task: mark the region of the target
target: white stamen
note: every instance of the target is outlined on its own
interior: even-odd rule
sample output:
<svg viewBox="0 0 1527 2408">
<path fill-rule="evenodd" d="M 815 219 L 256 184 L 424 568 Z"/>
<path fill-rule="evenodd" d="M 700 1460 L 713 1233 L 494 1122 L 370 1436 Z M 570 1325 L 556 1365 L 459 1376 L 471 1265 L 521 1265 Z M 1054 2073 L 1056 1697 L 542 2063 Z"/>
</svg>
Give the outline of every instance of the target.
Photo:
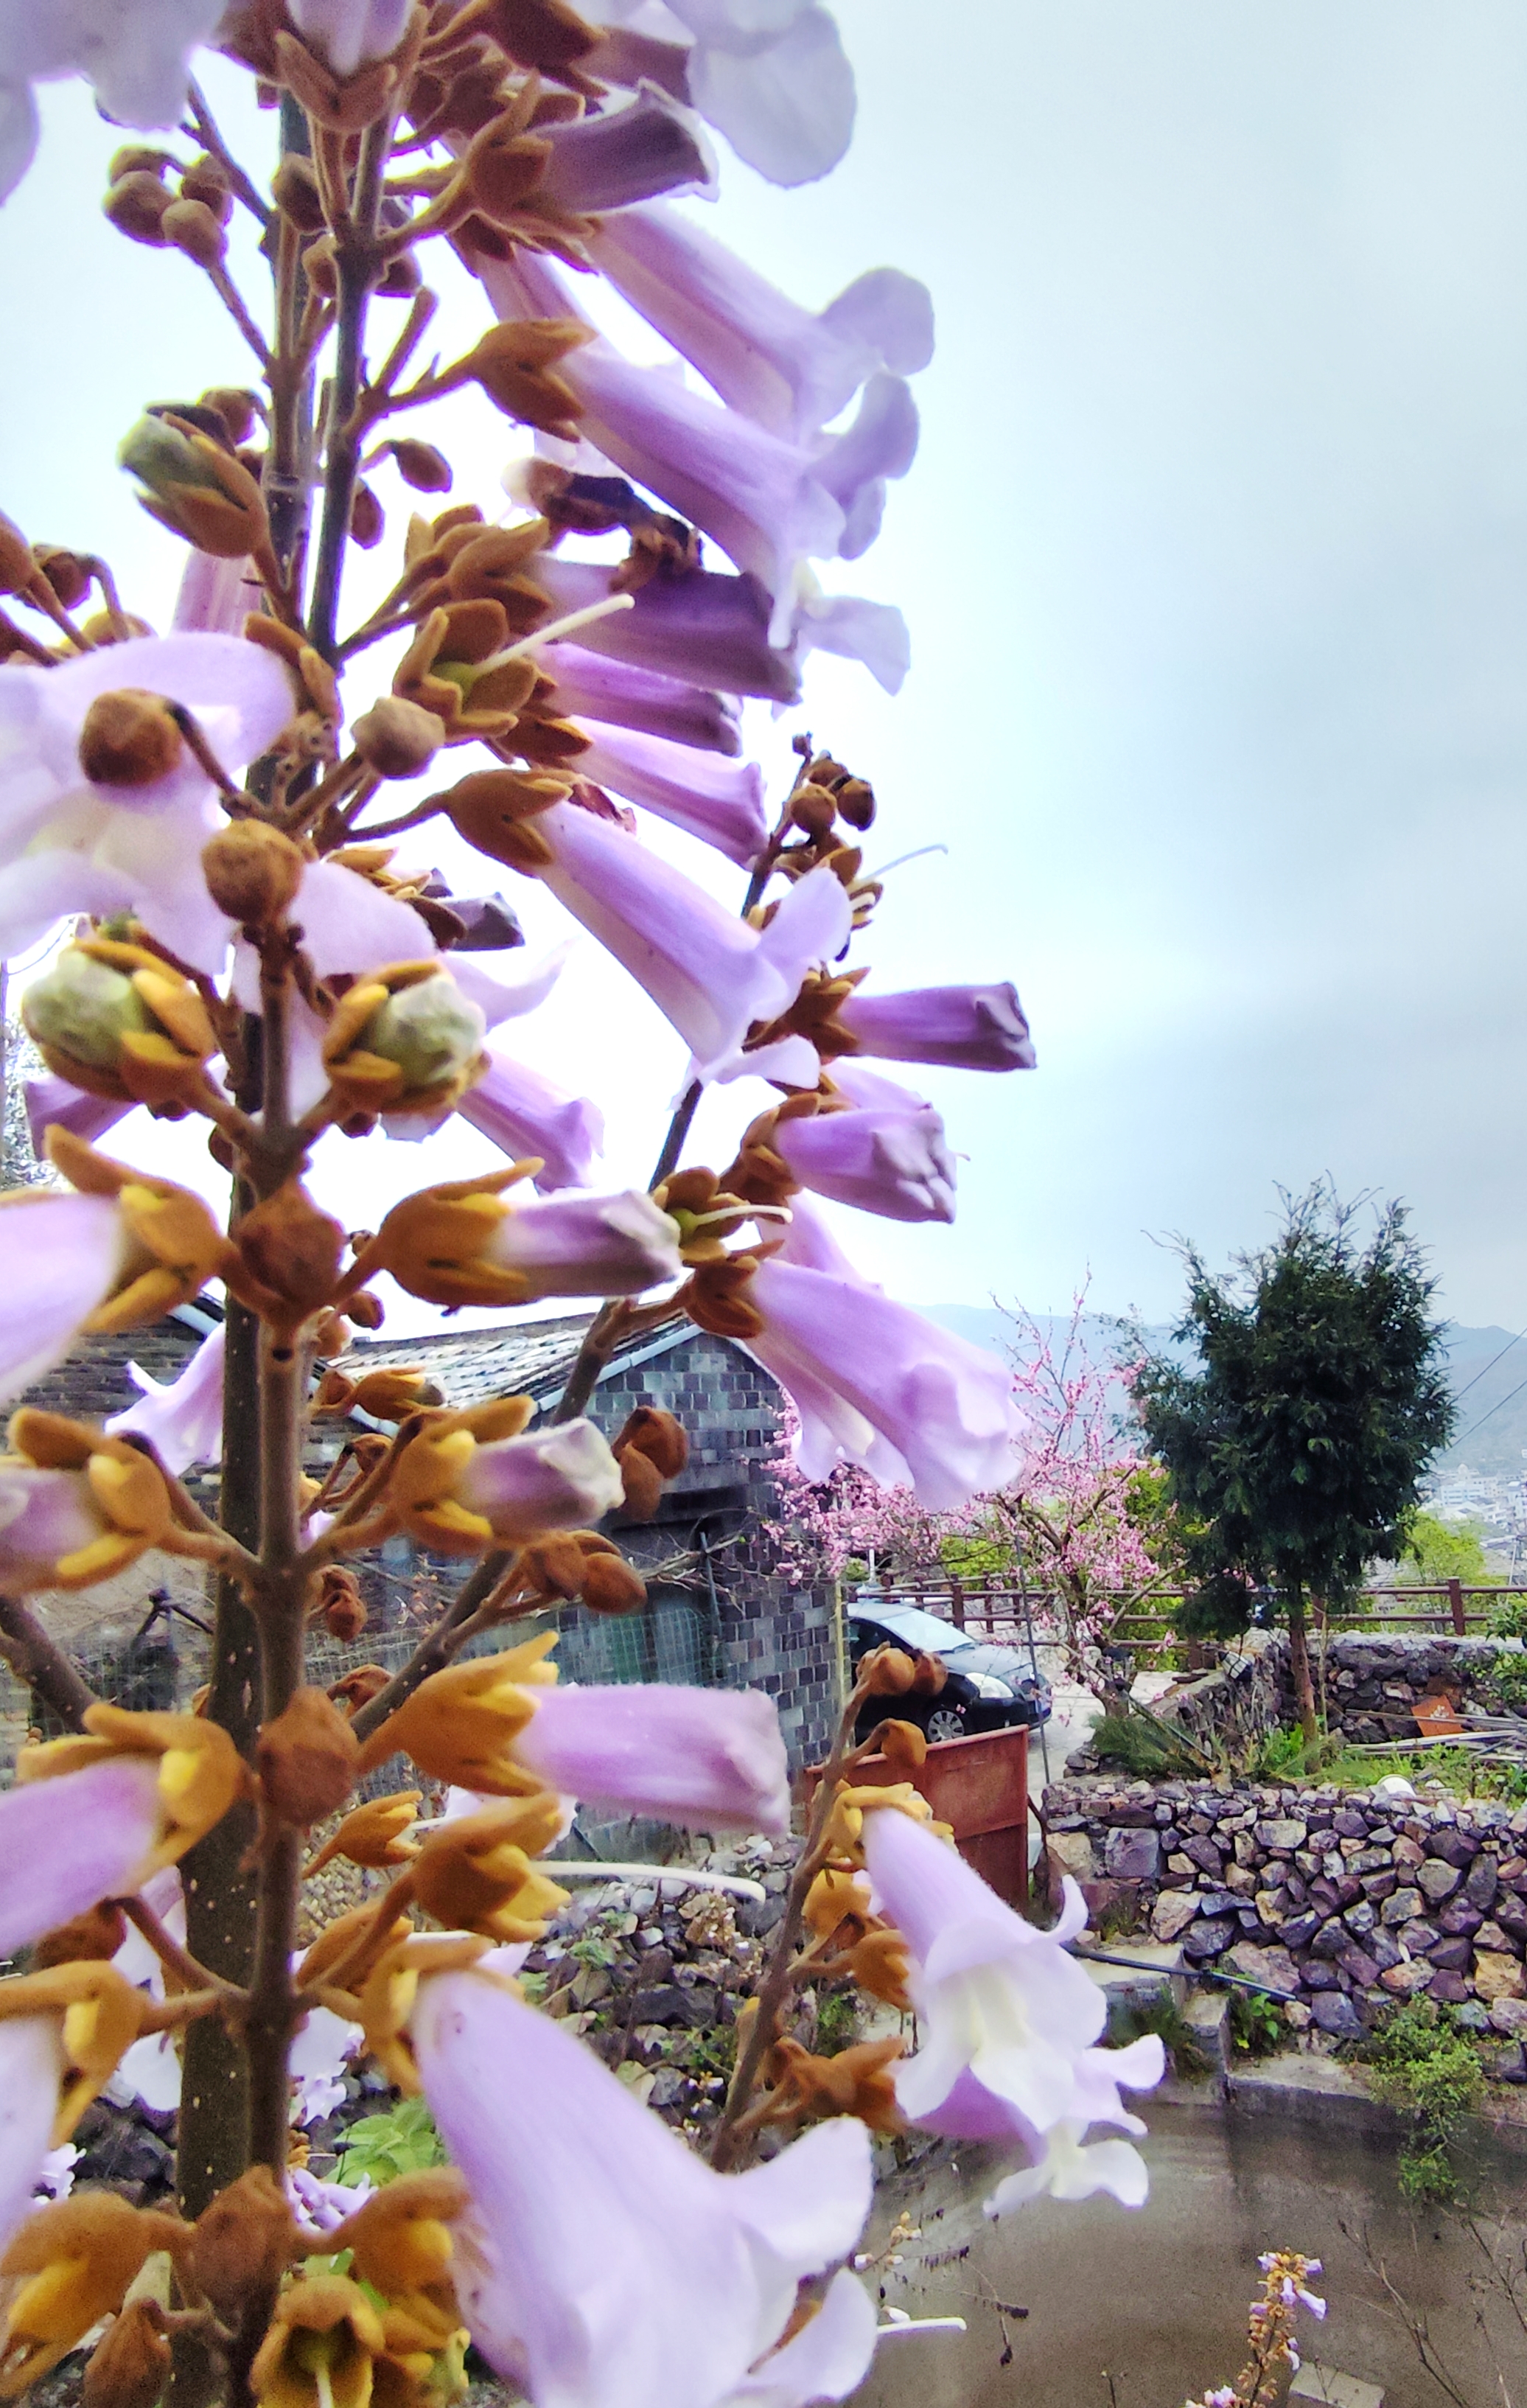
<svg viewBox="0 0 1527 2408">
<path fill-rule="evenodd" d="M 855 882 L 857 887 L 882 881 L 892 871 L 923 857 L 934 854 L 948 854 L 949 847 L 942 842 L 935 842 L 894 858 L 873 872 L 863 873 Z"/>
<path fill-rule="evenodd" d="M 473 666 L 474 680 L 515 660 L 528 655 L 540 644 L 559 640 L 586 625 L 635 607 L 635 596 L 629 594 L 617 594 L 584 607 L 552 622 Z"/>
</svg>

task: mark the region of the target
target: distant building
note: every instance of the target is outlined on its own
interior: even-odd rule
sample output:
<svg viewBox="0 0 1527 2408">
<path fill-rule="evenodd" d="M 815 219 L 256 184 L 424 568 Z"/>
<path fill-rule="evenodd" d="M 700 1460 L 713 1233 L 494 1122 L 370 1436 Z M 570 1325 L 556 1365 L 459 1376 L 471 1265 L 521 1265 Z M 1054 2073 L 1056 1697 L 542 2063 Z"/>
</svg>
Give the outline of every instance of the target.
<svg viewBox="0 0 1527 2408">
<path fill-rule="evenodd" d="M 598 1618 L 577 1607 L 563 1610 L 558 1656 L 564 1679 L 761 1686 L 776 1698 L 793 1765 L 818 1756 L 828 1743 L 841 1684 L 841 1622 L 832 1584 L 804 1589 L 778 1578 L 765 1528 L 778 1505 L 772 1472 L 781 1443 L 781 1395 L 772 1378 L 737 1346 L 677 1317 L 617 1348 L 595 1388 L 589 1413 L 611 1437 L 638 1402 L 674 1412 L 690 1439 L 690 1461 L 649 1526 L 609 1517 L 603 1526 L 649 1579 L 648 1610 L 632 1617 Z M 88 1667 L 94 1663 L 114 1687 L 153 1656 L 160 1693 L 168 1678 L 183 1698 L 202 1674 L 206 1603 L 199 1569 L 148 1556 L 118 1581 L 75 1598 L 44 1599 L 43 1612 Z M 423 1367 L 450 1406 L 464 1407 L 499 1395 L 529 1394 L 541 1418 L 555 1409 L 589 1321 L 587 1313 L 559 1319 L 409 1340 L 359 1340 L 345 1367 L 355 1371 L 393 1364 Z M 328 1681 L 363 1661 L 397 1665 L 470 1567 L 460 1558 L 438 1557 L 400 1536 L 360 1562 L 370 1621 L 360 1641 L 343 1649 L 321 1638 L 313 1644 L 314 1677 Z M 132 1402 L 131 1359 L 162 1383 L 175 1377 L 215 1318 L 217 1308 L 201 1300 L 150 1329 L 85 1342 L 30 1393 L 27 1401 L 82 1418 L 104 1418 Z M 154 1589 L 167 1585 L 176 1612 L 134 1642 Z M 343 1424 L 316 1424 L 311 1467 L 319 1470 L 342 1441 Z M 10 1683 L 0 1705 L 15 1737 L 28 1709 Z M 215 1503 L 216 1471 L 203 1470 L 189 1483 L 203 1503 Z M 472 1652 L 506 1643 L 491 1633 Z"/>
</svg>

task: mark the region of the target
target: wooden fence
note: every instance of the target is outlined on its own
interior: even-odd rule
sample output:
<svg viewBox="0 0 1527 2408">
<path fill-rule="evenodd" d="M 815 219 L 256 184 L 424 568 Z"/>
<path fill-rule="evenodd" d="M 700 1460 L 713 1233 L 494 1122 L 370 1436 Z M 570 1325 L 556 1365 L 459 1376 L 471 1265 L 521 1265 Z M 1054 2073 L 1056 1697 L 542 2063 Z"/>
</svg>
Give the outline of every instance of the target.
<svg viewBox="0 0 1527 2408">
<path fill-rule="evenodd" d="M 985 1581 L 868 1581 L 844 1592 L 845 1612 L 872 1613 L 878 1603 L 917 1606 L 991 1643 L 1022 1645 L 1053 1638 L 1060 1625 L 1054 1591 L 1021 1585 L 996 1576 Z M 1450 1580 L 1442 1584 L 1368 1588 L 1350 1609 L 1328 1617 L 1331 1630 L 1485 1636 L 1490 1618 L 1506 1600 L 1527 1597 L 1524 1585 L 1471 1586 Z M 1180 1590 L 1156 1593 L 1132 1602 L 1125 1597 L 1107 1643 L 1132 1653 L 1145 1665 L 1187 1644 L 1176 1638 L 1175 1618 L 1184 1596 Z M 1310 1621 L 1319 1629 L 1327 1620 L 1320 1605 L 1313 1604 Z M 1099 1592 L 1106 1604 L 1110 1593 Z"/>
</svg>

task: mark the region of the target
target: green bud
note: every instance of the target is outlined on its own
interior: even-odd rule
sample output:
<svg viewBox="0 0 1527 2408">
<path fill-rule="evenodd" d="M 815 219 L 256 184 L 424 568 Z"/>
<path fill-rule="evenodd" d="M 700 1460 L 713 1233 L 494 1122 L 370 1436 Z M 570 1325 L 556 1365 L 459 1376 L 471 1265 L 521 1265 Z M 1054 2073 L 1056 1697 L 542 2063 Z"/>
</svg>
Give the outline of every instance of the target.
<svg viewBox="0 0 1527 2408">
<path fill-rule="evenodd" d="M 129 1032 L 148 1033 L 157 1025 L 129 977 L 75 947 L 67 947 L 51 968 L 27 989 L 22 1005 L 23 1023 L 36 1042 L 101 1070 L 114 1070 L 119 1064 L 121 1039 Z"/>
<path fill-rule="evenodd" d="M 480 1052 L 486 1025 L 481 1009 L 467 1000 L 450 975 L 439 971 L 391 996 L 373 1015 L 357 1040 L 359 1047 L 397 1065 L 409 1090 L 420 1090 L 442 1084 L 467 1068 Z"/>
<path fill-rule="evenodd" d="M 162 496 L 178 487 L 195 487 L 216 492 L 221 490 L 219 478 L 184 433 L 162 419 L 147 414 L 131 428 L 119 446 L 118 464 L 136 477 L 150 493 Z"/>
</svg>

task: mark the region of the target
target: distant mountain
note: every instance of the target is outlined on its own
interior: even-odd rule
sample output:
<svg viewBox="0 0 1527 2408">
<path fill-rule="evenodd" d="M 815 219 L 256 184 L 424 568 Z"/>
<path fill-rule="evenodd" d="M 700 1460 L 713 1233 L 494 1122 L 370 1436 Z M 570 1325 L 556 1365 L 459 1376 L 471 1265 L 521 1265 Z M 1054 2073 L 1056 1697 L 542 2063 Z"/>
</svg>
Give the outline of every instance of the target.
<svg viewBox="0 0 1527 2408">
<path fill-rule="evenodd" d="M 1435 1469 L 1453 1469 L 1464 1464 L 1484 1474 L 1513 1475 L 1527 1469 L 1527 1340 L 1497 1326 L 1469 1327 L 1454 1325 L 1448 1333 L 1449 1368 L 1459 1408 L 1458 1438 L 1435 1458 Z M 1004 1354 L 1012 1350 L 1017 1334 L 1013 1319 L 997 1308 L 952 1304 L 926 1308 L 928 1318 L 973 1342 Z M 1118 1323 L 1111 1315 L 1087 1314 L 1080 1327 L 1089 1350 L 1101 1356 L 1113 1353 L 1119 1342 Z M 1069 1317 L 1035 1314 L 1034 1321 L 1058 1347 L 1069 1330 Z M 1163 1327 L 1148 1327 L 1144 1335 L 1151 1344 L 1165 1344 L 1169 1332 Z"/>
</svg>

